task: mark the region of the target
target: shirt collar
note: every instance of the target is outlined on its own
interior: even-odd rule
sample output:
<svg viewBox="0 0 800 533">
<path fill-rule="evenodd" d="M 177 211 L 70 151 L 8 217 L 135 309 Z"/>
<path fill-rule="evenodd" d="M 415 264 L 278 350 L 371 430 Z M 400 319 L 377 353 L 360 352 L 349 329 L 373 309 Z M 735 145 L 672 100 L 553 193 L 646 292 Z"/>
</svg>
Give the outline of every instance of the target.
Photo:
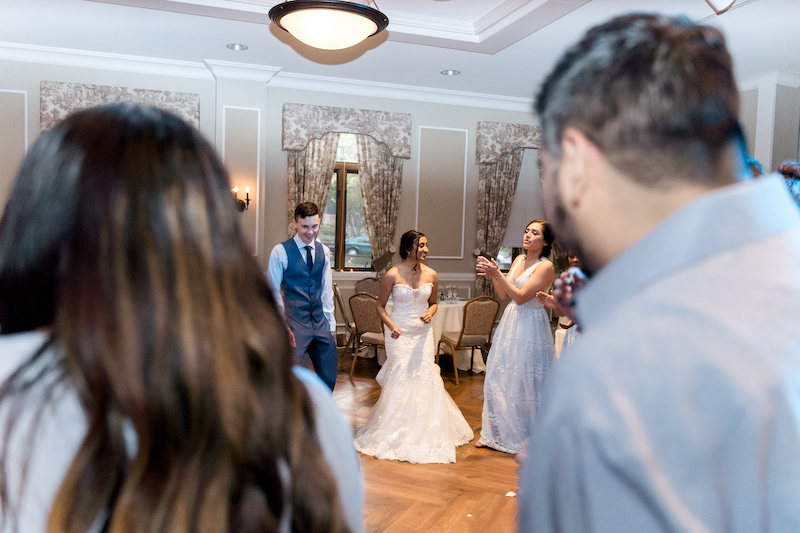
<svg viewBox="0 0 800 533">
<path fill-rule="evenodd" d="M 311 246 L 313 252 L 315 249 L 315 240 L 314 242 L 313 240 L 311 244 L 307 244 L 300 238 L 298 234 L 294 235 L 293 239 L 298 247 L 298 249 L 305 249 L 306 246 Z"/>
<path fill-rule="evenodd" d="M 713 190 L 684 206 L 602 268 L 576 295 L 576 313 L 582 328 L 589 329 L 606 315 L 658 279 L 718 253 L 785 231 L 800 224 L 800 217 L 796 206 L 789 194 L 782 179 L 772 176 L 738 183 Z"/>
</svg>

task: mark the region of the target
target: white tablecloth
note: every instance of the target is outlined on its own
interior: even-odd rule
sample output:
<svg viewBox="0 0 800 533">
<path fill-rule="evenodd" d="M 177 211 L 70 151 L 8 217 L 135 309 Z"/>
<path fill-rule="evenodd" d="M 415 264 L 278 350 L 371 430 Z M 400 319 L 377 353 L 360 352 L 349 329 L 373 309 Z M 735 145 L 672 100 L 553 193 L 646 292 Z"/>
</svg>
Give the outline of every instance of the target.
<svg viewBox="0 0 800 533">
<path fill-rule="evenodd" d="M 461 300 L 444 300 L 439 302 L 438 309 L 431 322 L 434 336 L 434 343 L 437 348 L 440 339 L 443 332 L 459 332 L 462 326 L 464 307 L 467 301 Z M 459 369 L 466 371 L 470 369 L 470 358 L 472 354 L 472 350 L 457 350 L 456 355 L 456 364 Z M 479 349 L 476 349 L 473 364 L 473 372 L 484 372 L 486 367 Z M 390 299 L 385 306 L 387 313 L 391 315 L 391 311 L 393 308 L 393 304 Z M 378 362 L 382 365 L 386 357 L 382 351 L 378 355 Z"/>
</svg>

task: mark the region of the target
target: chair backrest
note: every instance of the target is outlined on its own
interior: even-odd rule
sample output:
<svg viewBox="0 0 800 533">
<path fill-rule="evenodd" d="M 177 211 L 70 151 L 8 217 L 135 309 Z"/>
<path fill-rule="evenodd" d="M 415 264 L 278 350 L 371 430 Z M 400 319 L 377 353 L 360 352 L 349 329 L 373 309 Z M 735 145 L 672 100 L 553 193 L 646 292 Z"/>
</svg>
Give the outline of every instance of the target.
<svg viewBox="0 0 800 533">
<path fill-rule="evenodd" d="M 365 278 L 356 282 L 355 287 L 356 293 L 365 293 L 370 294 L 374 296 L 378 295 L 380 287 L 380 281 L 374 278 Z"/>
<path fill-rule="evenodd" d="M 500 304 L 498 300 L 488 296 L 479 296 L 470 300 L 465 304 L 462 335 L 485 335 L 490 336 L 499 310 Z"/>
<path fill-rule="evenodd" d="M 382 322 L 377 312 L 376 306 L 377 298 L 369 294 L 363 293 L 358 293 L 349 299 L 350 308 L 355 323 L 356 331 L 359 335 L 367 332 L 382 333 L 383 331 Z"/>
<path fill-rule="evenodd" d="M 335 303 L 338 307 L 341 315 L 344 321 L 346 330 L 349 332 L 351 331 L 350 323 L 343 299 L 339 290 L 336 283 L 333 283 L 333 290 L 335 298 Z"/>
</svg>

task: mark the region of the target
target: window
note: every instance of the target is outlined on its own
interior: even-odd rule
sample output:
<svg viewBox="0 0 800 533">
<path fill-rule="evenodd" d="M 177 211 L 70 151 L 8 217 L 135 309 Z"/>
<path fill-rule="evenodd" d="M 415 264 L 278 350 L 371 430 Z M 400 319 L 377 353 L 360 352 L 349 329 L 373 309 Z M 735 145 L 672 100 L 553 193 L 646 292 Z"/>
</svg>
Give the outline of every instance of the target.
<svg viewBox="0 0 800 533">
<path fill-rule="evenodd" d="M 506 246 L 502 246 L 497 255 L 497 262 L 501 270 L 505 272 L 508 272 L 516 255 L 513 248 Z"/>
<path fill-rule="evenodd" d="M 372 256 L 361 193 L 358 170 L 356 134 L 340 134 L 335 167 L 323 216 L 318 239 L 331 249 L 331 266 L 338 270 L 371 270 Z"/>
</svg>

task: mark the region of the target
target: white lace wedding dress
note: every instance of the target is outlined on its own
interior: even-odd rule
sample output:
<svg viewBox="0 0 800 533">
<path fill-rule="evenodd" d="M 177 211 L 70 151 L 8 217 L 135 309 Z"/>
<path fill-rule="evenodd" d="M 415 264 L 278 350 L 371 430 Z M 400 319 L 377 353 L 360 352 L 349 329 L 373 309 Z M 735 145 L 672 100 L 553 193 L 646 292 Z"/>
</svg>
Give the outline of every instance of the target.
<svg viewBox="0 0 800 533">
<path fill-rule="evenodd" d="M 493 342 L 487 361 L 487 368 L 484 384 L 484 399 L 480 443 L 495 449 L 509 453 L 519 453 L 529 434 L 541 396 L 543 381 L 554 358 L 554 341 L 548 317 L 541 302 L 535 297 L 524 304 L 518 305 L 512 301 L 507 305 L 493 337 Z M 529 279 L 535 266 L 541 259 L 510 281 L 520 290 Z"/>
<path fill-rule="evenodd" d="M 400 284 L 394 285 L 392 292 L 394 307 L 391 317 L 394 324 L 404 332 L 398 339 L 393 339 L 387 329 L 385 337 L 387 360 L 376 378 L 382 390 L 366 424 L 355 436 L 355 447 L 360 452 L 381 459 L 392 459 L 418 463 L 451 463 L 456 461 L 455 447 L 468 443 L 473 437 L 473 432 L 444 386 L 439 368 L 434 361 L 435 350 L 432 327 L 419 319 L 426 311 L 433 284 L 427 283 L 416 289 Z"/>
</svg>

